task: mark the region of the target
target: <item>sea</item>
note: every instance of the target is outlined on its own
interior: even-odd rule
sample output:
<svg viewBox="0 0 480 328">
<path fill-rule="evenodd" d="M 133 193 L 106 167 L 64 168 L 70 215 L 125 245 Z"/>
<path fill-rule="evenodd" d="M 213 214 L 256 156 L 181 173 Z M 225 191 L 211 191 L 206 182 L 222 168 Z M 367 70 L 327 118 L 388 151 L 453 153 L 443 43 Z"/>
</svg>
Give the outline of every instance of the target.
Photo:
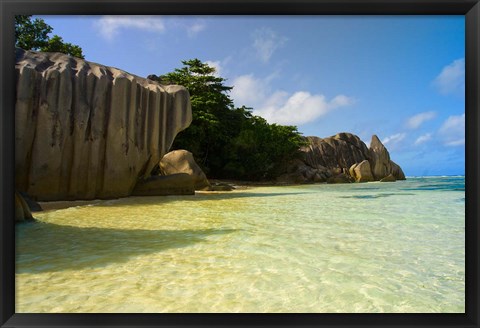
<svg viewBox="0 0 480 328">
<path fill-rule="evenodd" d="M 318 184 L 287 186 L 260 186 L 226 192 L 198 192 L 193 196 L 132 197 L 112 200 L 96 200 L 87 205 L 34 213 L 37 222 L 16 225 L 16 273 L 15 312 L 20 313 L 333 313 L 465 313 L 465 178 L 461 176 L 450 177 L 412 177 L 393 183 Z"/>
</svg>

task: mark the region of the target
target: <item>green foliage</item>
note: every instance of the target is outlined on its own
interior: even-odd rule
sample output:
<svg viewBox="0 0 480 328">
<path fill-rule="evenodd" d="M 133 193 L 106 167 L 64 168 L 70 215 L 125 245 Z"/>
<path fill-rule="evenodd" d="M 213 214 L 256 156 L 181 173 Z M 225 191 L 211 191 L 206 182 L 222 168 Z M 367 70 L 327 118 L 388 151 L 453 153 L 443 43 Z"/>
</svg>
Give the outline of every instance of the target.
<svg viewBox="0 0 480 328">
<path fill-rule="evenodd" d="M 241 167 L 240 171 L 231 173 L 239 175 L 244 179 L 252 180 L 265 179 L 271 179 L 282 173 L 285 163 L 294 158 L 297 154 L 299 147 L 304 144 L 303 139 L 295 126 L 285 126 L 274 124 L 268 124 L 265 119 L 257 116 L 253 116 L 234 140 L 232 150 L 233 157 L 230 160 L 228 168 L 236 168 Z"/>
<path fill-rule="evenodd" d="M 70 43 L 64 43 L 63 39 L 59 36 L 58 35 L 54 35 L 53 37 L 48 40 L 46 45 L 40 48 L 41 51 L 48 52 L 59 52 L 71 55 L 75 57 L 81 58 L 85 58 L 84 57 L 82 53 L 82 49 L 77 45 L 74 45 Z"/>
<path fill-rule="evenodd" d="M 48 34 L 52 32 L 53 28 L 45 23 L 43 19 L 38 19 L 32 20 L 31 16 L 21 15 L 16 15 L 15 18 L 15 34 L 16 46 L 26 50 L 32 49 L 37 50 L 46 45 L 48 41 Z"/>
<path fill-rule="evenodd" d="M 233 88 L 224 84 L 226 80 L 215 75 L 215 68 L 211 67 L 197 59 L 182 61 L 184 66 L 160 77 L 153 75 L 148 77 L 164 84 L 177 84 L 185 86 L 189 91 L 191 98 L 193 121 L 189 128 L 179 134 L 175 140 L 172 149 L 186 149 L 192 152 L 197 162 L 209 177 L 239 179 L 257 180 L 273 178 L 283 162 L 294 157 L 302 143 L 302 138 L 296 127 L 268 124 L 263 118 L 253 115 L 250 108 L 243 106 L 239 108 L 235 108 L 232 100 L 227 93 Z"/>
<path fill-rule="evenodd" d="M 48 35 L 54 30 L 50 25 L 46 24 L 44 20 L 39 18 L 32 20 L 31 16 L 27 15 L 17 15 L 15 18 L 15 45 L 20 48 L 27 50 L 32 50 L 48 52 L 60 52 L 81 58 L 84 58 L 81 47 L 69 43 L 65 43 L 61 37 L 57 35 L 53 35 L 50 39 Z"/>
</svg>

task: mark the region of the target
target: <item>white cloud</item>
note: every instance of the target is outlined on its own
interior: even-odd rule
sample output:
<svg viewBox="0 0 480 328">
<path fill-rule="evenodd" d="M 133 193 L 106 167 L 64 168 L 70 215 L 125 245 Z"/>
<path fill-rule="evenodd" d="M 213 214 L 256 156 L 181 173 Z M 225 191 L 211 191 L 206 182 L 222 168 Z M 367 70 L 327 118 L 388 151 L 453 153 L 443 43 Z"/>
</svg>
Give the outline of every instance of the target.
<svg viewBox="0 0 480 328">
<path fill-rule="evenodd" d="M 406 124 L 408 128 L 412 129 L 416 129 L 420 127 L 420 125 L 427 121 L 431 120 L 436 117 L 436 113 L 434 111 L 430 111 L 428 112 L 423 112 L 413 116 L 408 119 Z"/>
<path fill-rule="evenodd" d="M 461 146 L 465 144 L 465 139 L 463 138 L 464 139 L 459 139 L 446 142 L 445 145 L 448 146 L 453 147 L 457 146 Z"/>
<path fill-rule="evenodd" d="M 344 95 L 339 95 L 328 101 L 324 95 L 316 94 L 312 94 L 306 91 L 297 91 L 293 93 L 289 93 L 284 91 L 272 91 L 268 82 L 274 77 L 270 76 L 265 79 L 256 78 L 253 74 L 239 76 L 233 80 L 233 89 L 231 93 L 236 105 L 238 106 L 245 105 L 248 107 L 253 107 L 253 113 L 264 118 L 270 123 L 274 123 L 288 125 L 299 125 L 313 121 L 329 112 L 337 108 L 348 106 L 354 103 L 353 99 Z"/>
<path fill-rule="evenodd" d="M 383 140 L 383 144 L 386 145 L 388 144 L 393 145 L 397 144 L 401 141 L 406 137 L 406 133 L 398 133 L 387 137 Z"/>
<path fill-rule="evenodd" d="M 442 139 L 444 146 L 460 146 L 465 144 L 465 114 L 456 116 L 451 116 L 447 118 L 440 128 L 438 132 Z"/>
<path fill-rule="evenodd" d="M 244 105 L 250 107 L 258 107 L 267 97 L 267 87 L 265 81 L 261 79 L 254 77 L 252 73 L 247 75 L 243 75 L 236 78 L 232 81 L 233 88 L 231 92 L 231 95 L 235 102 L 236 106 L 240 106 Z"/>
<path fill-rule="evenodd" d="M 464 96 L 465 92 L 465 59 L 461 58 L 454 61 L 442 69 L 441 73 L 437 76 L 433 82 L 433 84 L 437 89 L 440 93 L 445 95 L 452 94 Z"/>
<path fill-rule="evenodd" d="M 95 24 L 99 30 L 101 36 L 109 40 L 111 40 L 118 35 L 121 29 L 134 29 L 141 30 L 147 32 L 165 32 L 165 26 L 164 22 L 160 17 L 156 16 L 150 16 L 138 15 L 136 16 L 102 16 Z"/>
<path fill-rule="evenodd" d="M 324 115 L 330 111 L 339 107 L 346 106 L 352 103 L 353 101 L 344 95 L 340 95 L 328 101 L 324 95 L 314 95 L 308 92 L 302 91 L 298 91 L 288 97 L 286 93 L 278 93 L 273 95 L 268 105 L 253 112 L 254 113 L 265 118 L 269 122 L 288 125 L 299 125 L 310 122 Z"/>
<path fill-rule="evenodd" d="M 218 77 L 221 76 L 222 69 L 222 65 L 220 61 L 212 61 L 208 60 L 204 62 L 209 65 L 211 67 L 215 68 L 215 72 L 214 75 Z"/>
<path fill-rule="evenodd" d="M 204 30 L 206 28 L 206 24 L 203 22 L 196 22 L 191 25 L 187 25 L 186 27 L 188 36 L 191 37 L 192 37 L 196 35 L 200 32 Z"/>
<path fill-rule="evenodd" d="M 415 145 L 419 145 L 424 143 L 432 139 L 432 134 L 430 133 L 426 133 L 426 134 L 419 136 L 414 143 Z"/>
<path fill-rule="evenodd" d="M 94 23 L 95 27 L 99 30 L 100 35 L 106 39 L 111 41 L 121 33 L 121 30 L 133 29 L 148 33 L 163 33 L 169 27 L 186 30 L 188 37 L 193 37 L 205 29 L 207 25 L 203 20 L 196 20 L 192 22 L 175 16 L 173 17 L 160 16 L 142 15 L 136 15 L 132 16 L 124 15 L 108 15 L 102 17 Z"/>
<path fill-rule="evenodd" d="M 287 38 L 279 36 L 272 30 L 268 28 L 262 28 L 254 31 L 253 38 L 254 36 L 254 41 L 253 46 L 255 50 L 258 57 L 265 63 L 269 62 L 270 59 L 275 51 L 279 48 L 284 45 L 287 40 Z"/>
</svg>

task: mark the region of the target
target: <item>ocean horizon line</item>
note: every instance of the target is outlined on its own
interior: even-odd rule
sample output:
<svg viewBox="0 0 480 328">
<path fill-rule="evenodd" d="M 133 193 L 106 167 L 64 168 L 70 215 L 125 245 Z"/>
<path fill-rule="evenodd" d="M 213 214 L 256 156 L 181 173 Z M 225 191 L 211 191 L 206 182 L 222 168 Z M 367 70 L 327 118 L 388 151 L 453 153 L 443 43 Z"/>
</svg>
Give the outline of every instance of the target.
<svg viewBox="0 0 480 328">
<path fill-rule="evenodd" d="M 465 175 L 454 174 L 452 175 L 416 175 L 406 176 L 407 180 L 409 178 L 433 178 L 446 177 L 444 178 L 451 177 L 465 177 Z"/>
</svg>

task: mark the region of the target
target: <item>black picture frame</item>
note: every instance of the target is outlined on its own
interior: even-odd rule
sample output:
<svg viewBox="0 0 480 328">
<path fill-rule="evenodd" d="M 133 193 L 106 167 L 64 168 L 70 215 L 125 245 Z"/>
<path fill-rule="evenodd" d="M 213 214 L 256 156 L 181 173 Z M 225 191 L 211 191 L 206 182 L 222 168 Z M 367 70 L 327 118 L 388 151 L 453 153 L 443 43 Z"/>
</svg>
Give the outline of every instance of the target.
<svg viewBox="0 0 480 328">
<path fill-rule="evenodd" d="M 230 0 L 105 0 L 101 1 L 83 0 L 66 1 L 54 0 L 0 0 L 0 42 L 1 46 L 0 97 L 1 102 L 0 119 L 0 186 L 1 190 L 0 207 L 1 214 L 0 221 L 1 240 L 0 259 L 0 327 L 9 327 L 196 327 L 229 326 L 243 327 L 288 326 L 315 327 L 355 327 L 360 326 L 407 327 L 479 327 L 480 292 L 479 281 L 479 243 L 480 233 L 478 221 L 480 199 L 478 195 L 480 159 L 479 145 L 480 135 L 479 97 L 480 5 L 477 0 L 279 0 Z M 466 275 L 466 314 L 163 314 L 16 314 L 14 310 L 15 295 L 14 278 L 15 267 L 14 196 L 14 122 L 15 89 L 14 58 L 14 16 L 19 14 L 33 15 L 60 14 L 78 15 L 129 14 L 223 15 L 227 14 L 242 15 L 332 15 L 336 14 L 349 15 L 465 15 L 466 27 L 466 221 L 465 245 L 466 249 L 465 269 Z"/>
</svg>

